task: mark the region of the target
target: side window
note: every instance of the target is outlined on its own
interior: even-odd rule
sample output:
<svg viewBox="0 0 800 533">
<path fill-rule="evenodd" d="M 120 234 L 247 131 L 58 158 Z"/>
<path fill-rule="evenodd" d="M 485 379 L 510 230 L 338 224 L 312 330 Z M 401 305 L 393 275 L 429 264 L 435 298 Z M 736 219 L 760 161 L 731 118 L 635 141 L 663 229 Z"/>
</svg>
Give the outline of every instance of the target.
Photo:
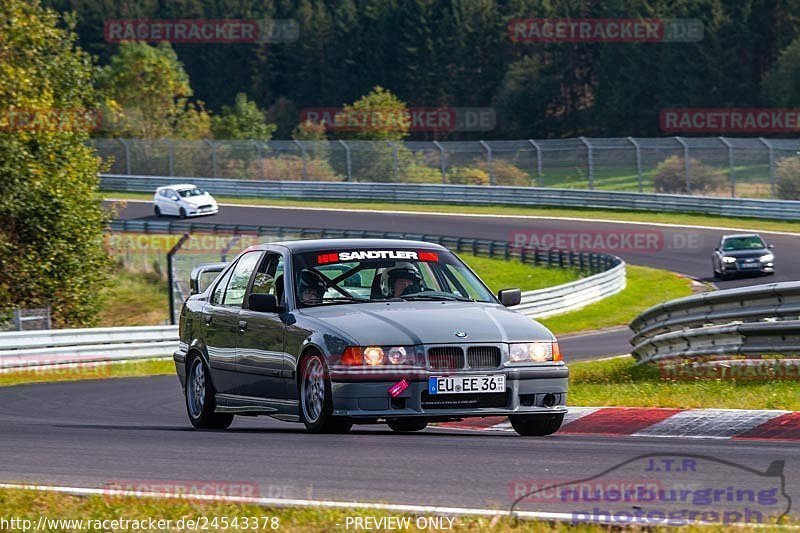
<svg viewBox="0 0 800 533">
<path fill-rule="evenodd" d="M 241 306 L 251 275 L 255 269 L 263 252 L 249 252 L 242 256 L 232 271 L 232 275 L 224 296 L 223 305 L 230 306 Z"/>
<path fill-rule="evenodd" d="M 229 269 L 226 274 L 222 277 L 220 281 L 216 286 L 212 295 L 211 304 L 217 305 L 221 305 L 226 286 L 227 286 L 232 274 L 233 269 Z"/>
<path fill-rule="evenodd" d="M 280 255 L 272 253 L 268 253 L 260 265 L 256 273 L 251 291 L 252 294 L 275 294 L 275 287 L 277 264 L 281 259 Z"/>
</svg>

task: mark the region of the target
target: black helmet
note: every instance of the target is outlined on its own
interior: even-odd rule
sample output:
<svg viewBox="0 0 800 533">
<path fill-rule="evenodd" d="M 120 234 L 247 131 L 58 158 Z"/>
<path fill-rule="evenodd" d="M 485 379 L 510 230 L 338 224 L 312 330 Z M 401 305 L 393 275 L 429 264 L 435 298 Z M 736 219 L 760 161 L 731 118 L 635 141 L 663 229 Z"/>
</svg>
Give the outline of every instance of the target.
<svg viewBox="0 0 800 533">
<path fill-rule="evenodd" d="M 314 291 L 320 299 L 322 298 L 327 289 L 327 285 L 320 275 L 310 270 L 303 270 L 300 275 L 298 285 L 299 293 L 302 297 L 303 292 L 307 290 Z"/>
</svg>

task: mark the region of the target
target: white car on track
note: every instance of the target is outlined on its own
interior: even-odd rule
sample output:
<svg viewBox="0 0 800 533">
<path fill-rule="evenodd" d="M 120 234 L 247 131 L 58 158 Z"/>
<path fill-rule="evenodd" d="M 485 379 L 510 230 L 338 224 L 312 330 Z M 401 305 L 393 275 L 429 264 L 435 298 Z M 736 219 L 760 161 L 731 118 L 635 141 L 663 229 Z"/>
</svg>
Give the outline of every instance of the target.
<svg viewBox="0 0 800 533">
<path fill-rule="evenodd" d="M 215 199 L 207 192 L 191 184 L 176 184 L 157 188 L 154 195 L 154 212 L 156 216 L 169 215 L 177 216 L 184 218 L 192 216 L 211 215 L 219 212 L 219 207 Z"/>
</svg>

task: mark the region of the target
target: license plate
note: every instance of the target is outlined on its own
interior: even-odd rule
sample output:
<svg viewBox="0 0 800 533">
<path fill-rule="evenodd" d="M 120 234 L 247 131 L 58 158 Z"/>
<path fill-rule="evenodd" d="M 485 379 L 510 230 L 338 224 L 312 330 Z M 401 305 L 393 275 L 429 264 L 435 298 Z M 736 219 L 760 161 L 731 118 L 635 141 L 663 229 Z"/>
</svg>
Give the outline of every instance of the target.
<svg viewBox="0 0 800 533">
<path fill-rule="evenodd" d="M 429 377 L 428 393 L 432 395 L 474 393 L 482 393 L 503 392 L 506 390 L 505 375 L 467 375 L 463 376 L 441 377 Z"/>
<path fill-rule="evenodd" d="M 760 264 L 756 263 L 745 263 L 740 265 L 743 268 L 758 268 Z"/>
</svg>

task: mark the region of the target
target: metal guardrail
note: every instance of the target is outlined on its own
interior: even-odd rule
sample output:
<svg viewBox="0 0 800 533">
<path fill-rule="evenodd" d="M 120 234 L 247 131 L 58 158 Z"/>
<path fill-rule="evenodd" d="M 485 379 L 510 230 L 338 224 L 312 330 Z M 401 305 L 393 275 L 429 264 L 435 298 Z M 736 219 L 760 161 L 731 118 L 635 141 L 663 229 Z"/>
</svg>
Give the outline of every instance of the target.
<svg viewBox="0 0 800 533">
<path fill-rule="evenodd" d="M 0 333 L 0 369 L 4 370 L 24 368 L 34 368 L 61 365 L 167 357 L 175 350 L 178 340 L 178 330 L 176 326 L 149 326 L 145 327 L 121 327 L 66 329 Z"/>
<path fill-rule="evenodd" d="M 658 361 L 667 359 L 733 355 L 756 356 L 763 354 L 790 354 L 800 352 L 800 282 L 783 282 L 709 292 L 669 301 L 653 307 L 639 315 L 630 325 L 634 335 L 631 340 L 633 347 L 632 355 L 640 362 Z"/>
<path fill-rule="evenodd" d="M 100 189 L 107 191 L 144 192 L 151 193 L 158 187 L 178 182 L 190 181 L 216 195 L 241 198 L 282 198 L 316 200 L 350 200 L 483 205 L 543 206 L 616 209 L 690 213 L 694 212 L 725 216 L 788 220 L 800 220 L 800 201 L 751 199 L 591 190 L 500 186 L 422 184 L 406 183 L 322 182 L 242 180 L 188 177 L 138 176 L 104 174 L 100 176 Z"/>
<path fill-rule="evenodd" d="M 622 291 L 626 285 L 626 270 L 624 261 L 613 255 L 601 253 L 515 248 L 508 242 L 492 240 L 398 232 L 384 232 L 361 230 L 348 230 L 219 224 L 187 221 L 114 220 L 111 225 L 112 231 L 159 233 L 222 232 L 232 234 L 250 234 L 278 239 L 337 238 L 388 238 L 417 240 L 436 243 L 447 247 L 457 253 L 465 252 L 486 257 L 518 260 L 528 264 L 575 268 L 590 276 L 579 280 L 554 287 L 523 292 L 522 303 L 514 309 L 533 318 L 540 318 L 580 308 Z"/>
</svg>

